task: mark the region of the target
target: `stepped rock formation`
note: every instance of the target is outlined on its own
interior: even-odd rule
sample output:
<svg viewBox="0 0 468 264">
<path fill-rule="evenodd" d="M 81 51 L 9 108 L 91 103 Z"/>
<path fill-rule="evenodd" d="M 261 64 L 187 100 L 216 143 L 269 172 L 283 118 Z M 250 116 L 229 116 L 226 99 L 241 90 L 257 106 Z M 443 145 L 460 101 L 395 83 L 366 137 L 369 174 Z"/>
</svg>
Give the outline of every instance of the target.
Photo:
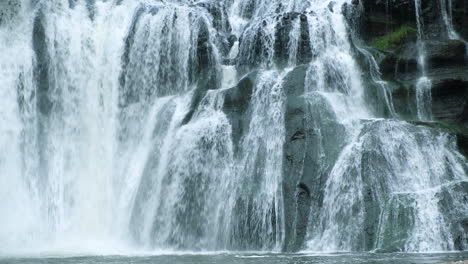
<svg viewBox="0 0 468 264">
<path fill-rule="evenodd" d="M 77 250 L 94 250 L 104 245 L 114 252 L 137 250 L 215 251 L 219 250 L 340 252 L 344 251 L 415 252 L 468 250 L 468 0 L 231 0 L 58 0 L 54 1 L 10 0 L 0 3 L 0 149 L 0 253 L 39 248 Z"/>
</svg>

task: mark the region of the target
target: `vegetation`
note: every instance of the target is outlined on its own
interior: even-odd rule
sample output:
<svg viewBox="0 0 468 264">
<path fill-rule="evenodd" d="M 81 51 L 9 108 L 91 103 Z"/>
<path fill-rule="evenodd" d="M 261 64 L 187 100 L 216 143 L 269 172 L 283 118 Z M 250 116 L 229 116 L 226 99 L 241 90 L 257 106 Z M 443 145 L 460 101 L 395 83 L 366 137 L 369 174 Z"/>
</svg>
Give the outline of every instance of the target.
<svg viewBox="0 0 468 264">
<path fill-rule="evenodd" d="M 384 51 L 388 51 L 389 49 L 393 49 L 398 47 L 402 42 L 417 31 L 415 28 L 408 26 L 401 26 L 400 28 L 379 38 L 378 38 L 371 42 L 371 46 L 379 50 Z"/>
</svg>

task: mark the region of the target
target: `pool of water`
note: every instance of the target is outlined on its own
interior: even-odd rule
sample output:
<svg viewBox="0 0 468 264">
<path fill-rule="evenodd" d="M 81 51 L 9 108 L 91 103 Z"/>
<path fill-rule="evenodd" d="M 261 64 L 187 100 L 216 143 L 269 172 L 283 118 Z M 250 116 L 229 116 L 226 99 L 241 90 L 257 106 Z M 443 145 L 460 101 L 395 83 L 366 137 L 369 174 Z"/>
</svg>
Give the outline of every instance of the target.
<svg viewBox="0 0 468 264">
<path fill-rule="evenodd" d="M 82 256 L 50 255 L 22 256 L 0 257 L 0 264 L 40 264 L 44 263 L 77 264 L 125 264 L 129 263 L 136 264 L 145 264 L 149 263 L 156 264 L 232 264 L 314 264 L 398 264 L 419 264 L 448 262 L 464 260 L 468 260 L 468 252 L 459 252 L 455 253 L 439 253 L 417 254 L 402 253 L 376 254 L 369 253 L 361 254 L 350 253 L 336 254 L 266 254 L 248 253 L 184 254 L 141 255 L 135 256 L 116 255 L 102 256 Z"/>
</svg>

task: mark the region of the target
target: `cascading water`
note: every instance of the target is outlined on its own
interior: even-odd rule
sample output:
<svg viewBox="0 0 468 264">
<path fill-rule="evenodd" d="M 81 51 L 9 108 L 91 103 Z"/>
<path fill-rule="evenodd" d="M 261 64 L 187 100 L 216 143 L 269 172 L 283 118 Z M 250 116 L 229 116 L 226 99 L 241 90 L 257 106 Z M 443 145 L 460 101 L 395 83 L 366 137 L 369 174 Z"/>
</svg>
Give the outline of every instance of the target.
<svg viewBox="0 0 468 264">
<path fill-rule="evenodd" d="M 452 39 L 461 40 L 460 36 L 459 35 L 455 30 L 453 24 L 453 14 L 452 16 L 453 5 L 452 0 L 440 0 L 439 3 L 440 3 L 441 13 L 442 18 L 445 29 L 446 32 L 449 39 Z"/>
<path fill-rule="evenodd" d="M 431 120 L 432 116 L 431 109 L 431 90 L 432 84 L 431 80 L 427 77 L 426 55 L 426 51 L 424 33 L 423 20 L 422 13 L 421 0 L 415 0 L 416 20 L 418 36 L 418 42 L 417 46 L 418 50 L 418 65 L 421 73 L 421 77 L 417 80 L 416 85 L 416 98 L 417 116 L 419 120 L 427 121 Z"/>
<path fill-rule="evenodd" d="M 354 41 L 358 39 L 346 14 L 362 10 L 357 1 L 247 0 L 217 1 L 73 1 L 26 1 L 7 5 L 0 18 L 0 83 L 3 102 L 0 107 L 0 145 L 4 151 L 0 156 L 1 183 L 0 188 L 0 252 L 62 250 L 66 251 L 169 250 L 257 250 L 360 251 L 377 250 L 400 251 L 442 251 L 468 248 L 466 231 L 461 223 L 468 215 L 466 196 L 468 166 L 465 157 L 459 153 L 451 136 L 438 130 L 382 117 L 386 115 L 395 118 L 392 99 L 383 83 L 377 84 L 383 91 L 373 92 L 367 82 L 381 82 L 372 55 Z M 424 88 L 418 96 L 418 115 L 421 120 L 431 119 Z M 373 69 L 368 79 L 361 69 L 359 56 L 364 56 Z M 388 111 L 378 111 L 368 103 L 378 100 Z M 421 67 L 424 79 L 424 52 L 420 52 Z"/>
</svg>

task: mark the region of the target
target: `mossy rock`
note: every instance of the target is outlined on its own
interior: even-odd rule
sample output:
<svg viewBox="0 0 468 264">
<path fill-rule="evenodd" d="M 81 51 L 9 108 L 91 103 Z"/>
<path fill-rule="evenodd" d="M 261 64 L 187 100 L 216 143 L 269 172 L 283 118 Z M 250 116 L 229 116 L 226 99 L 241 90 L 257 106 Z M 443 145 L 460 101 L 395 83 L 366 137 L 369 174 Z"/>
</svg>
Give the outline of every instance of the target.
<svg viewBox="0 0 468 264">
<path fill-rule="evenodd" d="M 409 26 L 401 26 L 401 27 L 394 31 L 374 40 L 371 42 L 371 46 L 379 50 L 383 51 L 387 51 L 392 49 L 396 49 L 398 47 L 406 40 L 418 31 L 414 28 Z"/>
</svg>

